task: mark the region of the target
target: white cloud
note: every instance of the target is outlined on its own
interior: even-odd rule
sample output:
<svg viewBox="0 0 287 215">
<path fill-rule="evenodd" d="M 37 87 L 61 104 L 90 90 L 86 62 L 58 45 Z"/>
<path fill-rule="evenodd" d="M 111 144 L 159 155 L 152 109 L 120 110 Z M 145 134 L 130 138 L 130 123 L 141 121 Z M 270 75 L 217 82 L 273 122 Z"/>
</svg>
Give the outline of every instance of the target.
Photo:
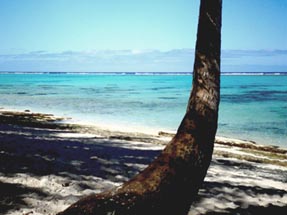
<svg viewBox="0 0 287 215">
<path fill-rule="evenodd" d="M 177 49 L 165 51 L 147 49 L 145 50 L 133 49 L 135 50 L 94 50 L 78 51 L 48 52 L 43 50 L 18 54 L 0 54 L 0 71 L 5 71 L 9 70 L 16 71 L 61 71 L 108 72 L 122 71 L 131 72 L 189 72 L 193 70 L 194 53 L 194 49 Z M 222 71 L 253 70 L 264 70 L 264 65 L 267 71 L 273 68 L 282 71 L 287 71 L 287 50 L 222 50 Z"/>
</svg>

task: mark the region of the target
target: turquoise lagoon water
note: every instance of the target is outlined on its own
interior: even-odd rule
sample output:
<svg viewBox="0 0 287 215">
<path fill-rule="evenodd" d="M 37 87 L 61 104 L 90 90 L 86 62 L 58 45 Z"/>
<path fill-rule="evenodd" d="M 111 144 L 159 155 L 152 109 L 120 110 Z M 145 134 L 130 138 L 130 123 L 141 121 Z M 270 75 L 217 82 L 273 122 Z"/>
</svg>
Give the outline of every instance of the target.
<svg viewBox="0 0 287 215">
<path fill-rule="evenodd" d="M 0 75 L 0 107 L 10 109 L 27 110 L 50 113 L 62 116 L 72 117 L 72 120 L 92 123 L 139 129 L 144 128 L 151 130 L 176 130 L 184 114 L 191 87 L 192 79 L 191 75 L 139 75 L 127 74 L 123 75 L 115 74 L 104 75 L 94 74 L 19 74 L 9 73 Z M 259 75 L 253 76 L 239 75 L 225 76 L 221 76 L 221 97 L 218 135 L 255 141 L 259 143 L 287 147 L 287 75 Z"/>
</svg>

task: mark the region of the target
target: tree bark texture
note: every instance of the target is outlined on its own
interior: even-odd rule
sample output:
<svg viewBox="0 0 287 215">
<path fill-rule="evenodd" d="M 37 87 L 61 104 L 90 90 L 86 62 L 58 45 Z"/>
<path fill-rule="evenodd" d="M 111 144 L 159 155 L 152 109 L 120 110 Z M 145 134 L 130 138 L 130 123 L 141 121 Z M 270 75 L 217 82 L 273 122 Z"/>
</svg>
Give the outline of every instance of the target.
<svg viewBox="0 0 287 215">
<path fill-rule="evenodd" d="M 201 0 L 197 37 L 192 90 L 188 104 L 186 113 L 178 129 L 177 133 L 162 152 L 147 168 L 130 180 L 114 190 L 86 197 L 73 204 L 58 215 L 151 215 L 155 214 L 160 215 L 186 215 L 192 202 L 196 196 L 199 189 L 202 184 L 212 157 L 214 141 L 217 128 L 218 113 L 218 109 L 220 97 L 220 60 L 221 38 L 221 20 L 222 0 Z"/>
</svg>

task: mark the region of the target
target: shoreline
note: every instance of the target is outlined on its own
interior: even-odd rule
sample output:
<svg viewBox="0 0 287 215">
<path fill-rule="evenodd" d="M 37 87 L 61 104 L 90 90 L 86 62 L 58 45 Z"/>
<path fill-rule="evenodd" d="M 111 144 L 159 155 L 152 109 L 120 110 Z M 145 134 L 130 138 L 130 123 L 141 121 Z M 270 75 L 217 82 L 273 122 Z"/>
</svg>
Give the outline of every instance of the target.
<svg viewBox="0 0 287 215">
<path fill-rule="evenodd" d="M 31 109 L 0 106 L 0 112 L 4 112 L 19 113 L 23 112 L 33 114 L 37 113 L 45 115 L 50 115 L 58 119 L 58 123 L 78 126 L 89 127 L 93 128 L 94 127 L 100 130 L 107 130 L 112 132 L 133 133 L 140 133 L 148 135 L 157 136 L 159 132 L 170 133 L 176 133 L 177 128 L 170 129 L 168 128 L 163 128 L 159 126 L 154 127 L 146 125 L 140 125 L 135 122 L 135 125 L 126 121 L 119 121 L 111 122 L 100 119 L 102 118 L 96 119 L 92 118 L 91 120 L 86 117 L 82 118 L 76 114 L 77 115 L 70 115 L 64 114 L 59 111 L 53 111 L 49 112 L 48 110 L 44 109 L 45 110 L 35 108 Z M 282 141 L 278 143 L 270 141 L 268 140 L 273 138 L 272 137 L 264 138 L 261 136 L 255 135 L 257 136 L 250 136 L 245 138 L 242 134 L 235 134 L 232 132 L 219 131 L 221 130 L 219 128 L 217 132 L 217 137 L 221 137 L 238 140 L 245 140 L 248 142 L 253 142 L 259 144 L 263 146 L 271 147 L 280 148 L 287 150 L 287 146 L 283 140 L 285 138 L 281 137 Z"/>
<path fill-rule="evenodd" d="M 116 131 L 89 125 L 70 124 L 65 122 L 65 118 L 39 113 L 12 111 L 0 109 L 0 168 L 0 187 L 2 191 L 0 198 L 0 213 L 22 215 L 26 214 L 41 215 L 54 214 L 62 210 L 77 200 L 82 196 L 103 191 L 119 185 L 147 166 L 160 152 L 172 137 L 173 133 L 162 131 L 156 134 L 149 134 L 138 132 Z M 213 159 L 203 186 L 196 201 L 191 207 L 189 215 L 214 213 L 221 214 L 244 214 L 248 211 L 262 212 L 267 210 L 283 215 L 287 208 L 287 150 L 279 147 L 261 145 L 254 142 L 223 137 L 216 137 Z"/>
<path fill-rule="evenodd" d="M 158 138 L 169 140 L 175 135 L 176 131 L 156 129 L 148 129 L 142 126 L 133 128 L 114 125 L 112 124 L 103 124 L 93 123 L 82 121 L 73 121 L 71 117 L 54 116 L 54 114 L 38 112 L 34 112 L 30 110 L 26 110 L 22 111 L 21 110 L 0 108 L 0 119 L 7 124 L 6 120 L 20 125 L 32 126 L 47 128 L 52 128 L 71 129 L 75 132 L 82 133 L 88 133 L 86 134 L 92 133 L 103 136 L 110 136 L 111 134 L 123 136 L 138 136 Z M 255 141 L 251 140 L 216 135 L 215 140 L 215 144 L 234 146 L 245 148 L 255 149 L 265 151 L 284 153 L 287 154 L 287 149 L 281 146 L 265 144 L 261 144 Z"/>
</svg>

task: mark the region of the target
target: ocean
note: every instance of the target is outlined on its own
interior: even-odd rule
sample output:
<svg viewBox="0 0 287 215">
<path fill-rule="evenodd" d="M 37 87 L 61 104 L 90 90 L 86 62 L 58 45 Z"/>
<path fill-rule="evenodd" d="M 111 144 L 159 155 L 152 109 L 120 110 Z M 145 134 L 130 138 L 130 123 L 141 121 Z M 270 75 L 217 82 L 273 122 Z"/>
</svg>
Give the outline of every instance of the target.
<svg viewBox="0 0 287 215">
<path fill-rule="evenodd" d="M 30 110 L 34 112 L 52 113 L 58 116 L 71 117 L 70 121 L 123 128 L 141 131 L 176 131 L 185 111 L 192 83 L 192 75 L 188 73 L 165 73 L 161 74 L 155 73 L 142 74 L 134 73 L 109 73 L 105 74 L 91 73 L 0 73 L 0 107 L 5 109 Z M 229 73 L 221 76 L 221 98 L 219 116 L 219 123 L 217 135 L 254 141 L 261 144 L 273 145 L 287 148 L 287 73 L 257 73 L 250 75 L 234 73 Z"/>
</svg>

